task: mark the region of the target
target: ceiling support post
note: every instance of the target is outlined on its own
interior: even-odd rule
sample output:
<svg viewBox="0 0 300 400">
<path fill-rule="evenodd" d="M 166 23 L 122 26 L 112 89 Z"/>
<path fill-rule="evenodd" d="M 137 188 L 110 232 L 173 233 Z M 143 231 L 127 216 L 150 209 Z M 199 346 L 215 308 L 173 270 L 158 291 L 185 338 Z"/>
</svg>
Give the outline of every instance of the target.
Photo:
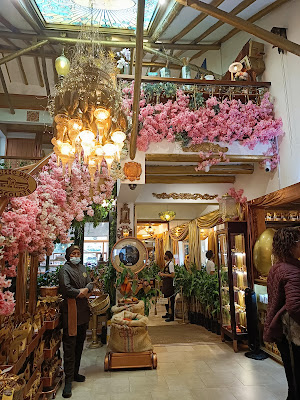
<svg viewBox="0 0 300 400">
<path fill-rule="evenodd" d="M 140 104 L 141 81 L 142 72 L 143 50 L 143 40 L 144 20 L 145 0 L 139 0 L 138 3 L 137 17 L 136 40 L 135 74 L 134 89 L 133 107 L 132 124 L 132 128 L 130 142 L 130 158 L 133 160 L 136 154 L 136 147 L 138 130 L 139 120 L 139 113 L 140 109 L 139 102 Z"/>
</svg>

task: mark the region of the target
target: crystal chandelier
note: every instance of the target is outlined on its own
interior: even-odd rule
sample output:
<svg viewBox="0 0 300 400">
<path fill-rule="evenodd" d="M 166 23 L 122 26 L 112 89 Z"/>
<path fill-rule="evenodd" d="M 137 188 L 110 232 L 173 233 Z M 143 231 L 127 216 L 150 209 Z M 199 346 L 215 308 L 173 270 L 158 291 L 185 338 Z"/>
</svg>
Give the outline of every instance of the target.
<svg viewBox="0 0 300 400">
<path fill-rule="evenodd" d="M 164 211 L 166 212 L 161 212 L 160 211 L 159 216 L 163 221 L 167 221 L 168 222 L 174 219 L 176 215 L 177 214 L 173 211 Z"/>
<path fill-rule="evenodd" d="M 54 96 L 50 102 L 49 108 L 54 120 L 55 137 L 51 140 L 59 163 L 61 161 L 64 168 L 68 166 L 70 172 L 73 161 L 77 159 L 87 165 L 92 182 L 97 169 L 100 173 L 102 163 L 105 159 L 109 172 L 113 161 L 120 162 L 120 154 L 125 142 L 128 125 L 127 118 L 121 108 L 121 91 L 117 84 L 116 75 L 116 65 L 113 52 L 107 52 L 95 42 L 99 38 L 96 30 L 84 28 L 78 37 L 83 41 L 78 40 L 70 65 L 70 71 L 58 85 Z"/>
</svg>

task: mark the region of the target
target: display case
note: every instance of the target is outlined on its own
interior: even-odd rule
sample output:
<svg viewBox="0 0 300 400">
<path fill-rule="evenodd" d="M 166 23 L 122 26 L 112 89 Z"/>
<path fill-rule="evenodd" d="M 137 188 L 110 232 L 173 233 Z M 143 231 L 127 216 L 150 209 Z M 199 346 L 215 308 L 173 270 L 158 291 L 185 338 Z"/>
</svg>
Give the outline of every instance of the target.
<svg viewBox="0 0 300 400">
<path fill-rule="evenodd" d="M 216 227 L 216 232 L 218 255 L 218 272 L 220 287 L 221 328 L 221 335 L 223 342 L 227 337 L 232 339 L 234 351 L 238 352 L 238 341 L 247 339 L 247 325 L 245 305 L 245 289 L 252 286 L 252 278 L 251 273 L 248 268 L 249 262 L 248 258 L 247 237 L 247 224 L 244 222 L 227 222 Z"/>
</svg>

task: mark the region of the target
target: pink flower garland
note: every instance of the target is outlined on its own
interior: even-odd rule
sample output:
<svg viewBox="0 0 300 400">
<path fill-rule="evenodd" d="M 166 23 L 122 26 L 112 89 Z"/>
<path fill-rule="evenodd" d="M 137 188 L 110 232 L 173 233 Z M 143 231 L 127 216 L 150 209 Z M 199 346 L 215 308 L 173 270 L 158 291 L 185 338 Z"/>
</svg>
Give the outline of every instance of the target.
<svg viewBox="0 0 300 400">
<path fill-rule="evenodd" d="M 38 185 L 36 191 L 29 196 L 18 198 L 12 198 L 6 210 L 1 217 L 0 246 L 0 258 L 8 262 L 12 266 L 4 271 L 6 276 L 15 276 L 15 268 L 18 262 L 18 255 L 22 252 L 37 253 L 41 261 L 46 254 L 50 255 L 54 249 L 54 240 L 58 239 L 63 243 L 68 242 L 68 232 L 74 219 L 81 221 L 84 217 L 85 210 L 91 217 L 93 212 L 92 203 L 100 204 L 111 197 L 115 181 L 108 174 L 105 162 L 102 163 L 101 174 L 96 174 L 92 189 L 90 187 L 90 179 L 87 167 L 78 162 L 74 162 L 71 176 L 64 174 L 61 166 L 57 166 L 55 154 L 36 178 Z M 0 275 L 0 314 L 13 310 L 11 302 L 12 296 L 7 292 L 2 292 L 1 287 L 6 287 L 5 276 Z"/>
<path fill-rule="evenodd" d="M 195 110 L 189 109 L 190 97 L 178 89 L 175 101 L 168 100 L 165 104 L 161 103 L 154 105 L 146 104 L 143 91 L 141 95 L 139 120 L 141 126 L 137 141 L 137 146 L 139 150 L 146 152 L 151 142 L 160 142 L 165 139 L 171 142 L 176 141 L 176 134 L 186 133 L 192 144 L 200 144 L 206 141 L 211 142 L 224 142 L 230 144 L 236 141 L 252 150 L 259 143 L 271 143 L 271 149 L 276 138 L 283 135 L 281 119 L 274 119 L 273 112 L 273 105 L 269 99 L 269 93 L 265 94 L 259 106 L 251 101 L 245 104 L 238 100 L 231 100 L 227 99 L 220 101 L 213 97 L 208 99 L 205 106 Z M 133 82 L 132 85 L 123 89 L 123 110 L 132 116 L 133 90 Z M 274 166 L 278 161 L 276 150 L 273 161 Z"/>
</svg>

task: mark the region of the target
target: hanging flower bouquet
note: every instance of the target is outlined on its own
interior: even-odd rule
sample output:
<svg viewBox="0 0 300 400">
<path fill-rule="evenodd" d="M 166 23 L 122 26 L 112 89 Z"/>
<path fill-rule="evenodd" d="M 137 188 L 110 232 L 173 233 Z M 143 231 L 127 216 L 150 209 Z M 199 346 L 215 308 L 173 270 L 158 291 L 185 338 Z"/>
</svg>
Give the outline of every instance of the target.
<svg viewBox="0 0 300 400">
<path fill-rule="evenodd" d="M 54 242 L 57 238 L 63 243 L 68 242 L 68 232 L 73 220 L 82 221 L 85 212 L 91 217 L 94 212 L 92 204 L 101 204 L 107 199 L 111 198 L 115 181 L 109 176 L 105 163 L 102 164 L 101 173 L 96 175 L 92 185 L 87 167 L 77 162 L 73 163 L 71 176 L 63 173 L 63 168 L 57 165 L 56 158 L 54 154 L 48 163 L 36 177 L 38 185 L 36 191 L 26 197 L 12 198 L 7 208 L 1 217 L 0 242 L 0 257 L 11 266 L 4 271 L 4 275 L 0 276 L 0 284 L 6 284 L 5 276 L 14 276 L 19 253 L 27 251 L 30 253 L 37 252 L 42 260 L 46 254 L 50 255 L 54 248 Z M 12 309 L 11 296 L 6 292 L 0 292 L 0 314 Z M 4 301 L 10 303 L 10 308 L 6 305 Z"/>
<path fill-rule="evenodd" d="M 256 104 L 251 101 L 245 104 L 238 100 L 225 99 L 221 101 L 214 97 L 198 104 L 199 107 L 191 107 L 193 100 L 181 90 L 177 90 L 176 101 L 169 100 L 165 103 L 151 104 L 146 104 L 145 94 L 142 89 L 141 94 L 139 122 L 140 126 L 137 142 L 138 150 L 147 151 L 150 143 L 163 141 L 165 139 L 171 142 L 181 141 L 185 147 L 206 142 L 220 142 L 231 144 L 236 141 L 252 150 L 259 143 L 270 143 L 269 155 L 272 155 L 273 166 L 277 165 L 278 160 L 275 139 L 283 134 L 281 119 L 275 119 L 273 113 L 273 106 L 269 98 L 269 93 L 265 94 L 260 105 Z M 130 86 L 123 88 L 123 109 L 128 115 L 132 115 L 133 92 L 134 82 Z"/>
</svg>

